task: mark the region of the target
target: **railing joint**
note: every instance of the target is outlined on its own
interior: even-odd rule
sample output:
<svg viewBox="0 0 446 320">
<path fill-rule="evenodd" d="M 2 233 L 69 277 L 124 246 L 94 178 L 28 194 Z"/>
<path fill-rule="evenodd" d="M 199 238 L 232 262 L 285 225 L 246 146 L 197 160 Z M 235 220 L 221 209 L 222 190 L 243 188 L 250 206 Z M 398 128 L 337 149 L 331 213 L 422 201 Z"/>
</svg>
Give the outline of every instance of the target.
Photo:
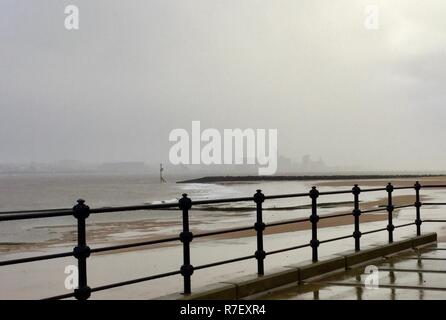
<svg viewBox="0 0 446 320">
<path fill-rule="evenodd" d="M 263 222 L 256 222 L 254 225 L 254 229 L 259 232 L 260 231 L 264 231 L 266 227 L 266 224 Z"/>
<path fill-rule="evenodd" d="M 310 239 L 310 246 L 315 249 L 316 248 L 318 248 L 320 244 L 320 241 L 316 239 L 312 239 L 311 241 Z"/>
<path fill-rule="evenodd" d="M 192 242 L 193 238 L 193 233 L 189 231 L 185 232 L 181 232 L 179 235 L 180 241 L 183 243 L 188 243 Z"/>
<path fill-rule="evenodd" d="M 255 253 L 255 258 L 259 260 L 261 260 L 265 259 L 266 255 L 266 252 L 263 250 L 257 250 Z"/>
<path fill-rule="evenodd" d="M 83 245 L 85 246 L 76 246 L 73 250 L 73 255 L 76 259 L 83 258 L 87 258 L 90 256 L 91 252 L 91 250 L 89 246 Z"/>
<path fill-rule="evenodd" d="M 260 189 L 256 190 L 256 192 L 253 197 L 254 201 L 256 204 L 263 203 L 265 199 L 265 197 L 263 193 L 262 193 Z"/>
<path fill-rule="evenodd" d="M 89 286 L 85 286 L 83 287 L 82 287 L 74 289 L 74 295 L 77 300 L 87 300 L 91 295 L 91 289 Z"/>
<path fill-rule="evenodd" d="M 180 268 L 181 275 L 185 277 L 190 277 L 194 272 L 194 267 L 190 264 L 186 264 L 188 265 L 182 265 Z"/>
</svg>

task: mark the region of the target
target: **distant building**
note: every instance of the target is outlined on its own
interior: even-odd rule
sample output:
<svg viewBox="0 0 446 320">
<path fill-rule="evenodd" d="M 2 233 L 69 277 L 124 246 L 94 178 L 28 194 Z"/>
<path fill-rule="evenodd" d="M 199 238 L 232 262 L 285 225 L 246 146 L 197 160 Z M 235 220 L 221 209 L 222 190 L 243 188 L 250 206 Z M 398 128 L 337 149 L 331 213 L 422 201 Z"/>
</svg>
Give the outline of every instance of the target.
<svg viewBox="0 0 446 320">
<path fill-rule="evenodd" d="M 329 169 L 325 164 L 321 157 L 316 161 L 313 161 L 310 156 L 311 155 L 304 155 L 302 158 L 302 162 L 298 169 L 303 172 L 318 172 L 325 171 Z"/>
</svg>

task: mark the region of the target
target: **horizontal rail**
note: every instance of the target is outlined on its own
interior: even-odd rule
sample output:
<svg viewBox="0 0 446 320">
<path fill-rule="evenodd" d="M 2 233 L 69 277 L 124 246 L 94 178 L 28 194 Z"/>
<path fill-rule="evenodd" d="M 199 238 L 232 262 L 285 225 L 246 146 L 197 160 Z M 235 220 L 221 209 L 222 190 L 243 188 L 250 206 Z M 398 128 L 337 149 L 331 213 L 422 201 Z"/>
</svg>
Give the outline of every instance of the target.
<svg viewBox="0 0 446 320">
<path fill-rule="evenodd" d="M 60 208 L 56 209 L 49 209 L 31 210 L 27 210 L 9 211 L 4 211 L 0 212 L 0 215 L 8 214 L 12 214 L 29 213 L 34 213 L 51 212 L 55 212 L 53 211 L 61 212 L 63 211 L 72 212 L 72 209 L 70 208 Z"/>
<path fill-rule="evenodd" d="M 167 238 L 155 240 L 140 242 L 119 245 L 103 247 L 96 248 L 90 249 L 90 253 L 96 253 L 116 250 L 137 247 L 150 245 L 163 243 L 175 241 L 180 241 L 179 237 L 173 237 L 171 238 Z M 47 260 L 72 256 L 73 256 L 73 252 L 66 252 L 62 253 L 38 256 L 26 258 L 14 259 L 10 260 L 0 261 L 0 266 L 3 266 L 17 264 L 33 262 L 44 260 Z"/>
<path fill-rule="evenodd" d="M 365 235 L 370 234 L 378 232 L 385 231 L 388 229 L 386 228 L 381 228 L 379 229 L 372 230 L 364 232 L 363 232 L 360 234 Z M 398 228 L 404 227 L 412 225 L 416 225 L 415 224 L 413 221 L 412 223 L 410 223 L 394 226 L 395 229 Z"/>
<path fill-rule="evenodd" d="M 110 246 L 106 247 L 95 248 L 90 250 L 91 253 L 105 252 L 108 251 L 117 250 L 135 247 L 145 246 L 149 245 L 158 244 L 175 241 L 179 241 L 181 239 L 178 237 L 172 237 L 170 238 L 166 238 L 162 239 L 145 241 L 119 245 Z"/>
<path fill-rule="evenodd" d="M 131 280 L 124 281 L 102 286 L 91 288 L 91 292 L 95 292 L 110 289 L 124 286 L 138 283 L 156 279 L 167 277 L 180 274 L 181 273 L 178 269 L 178 271 L 174 271 L 166 273 L 154 275 L 152 276 L 144 277 Z"/>
<path fill-rule="evenodd" d="M 370 231 L 363 232 L 360 234 L 365 235 L 370 234 L 378 232 L 385 231 L 388 229 L 386 228 L 381 228 L 379 229 L 372 230 Z"/>
<path fill-rule="evenodd" d="M 414 207 L 414 204 L 406 204 L 408 205 L 404 205 L 394 206 L 394 210 L 399 209 L 407 208 L 412 207 Z"/>
<path fill-rule="evenodd" d="M 104 290 L 120 287 L 133 284 L 147 281 L 166 277 L 180 274 L 182 272 L 178 271 L 174 271 L 166 273 L 151 276 L 134 279 L 102 286 L 91 288 L 91 292 L 103 291 Z M 49 297 L 42 300 L 57 300 L 64 299 L 72 297 L 74 297 L 74 293 L 69 293 L 71 294 L 66 294 L 55 296 Z"/>
<path fill-rule="evenodd" d="M 207 268 L 221 265 L 228 264 L 245 260 L 247 260 L 255 258 L 255 255 L 247 255 L 249 256 L 244 256 L 242 257 L 225 260 L 211 263 L 194 267 L 195 270 L 198 270 Z"/>
<path fill-rule="evenodd" d="M 255 228 L 252 226 L 248 226 L 246 227 L 242 227 L 238 228 L 228 229 L 214 231 L 202 233 L 194 235 L 194 238 L 201 238 L 203 237 L 217 235 L 244 231 L 252 230 Z"/>
<path fill-rule="evenodd" d="M 427 188 L 446 188 L 446 185 L 442 185 L 438 184 L 440 185 L 422 185 L 421 187 L 422 189 Z"/>
<path fill-rule="evenodd" d="M 415 188 L 412 186 L 403 186 L 399 187 L 394 187 L 394 190 L 412 190 Z"/>
<path fill-rule="evenodd" d="M 275 222 L 269 223 L 264 226 L 268 227 L 271 227 L 285 225 L 295 223 L 309 222 L 309 218 L 303 218 L 299 219 L 290 220 Z"/>
<path fill-rule="evenodd" d="M 278 199 L 287 198 L 304 197 L 308 197 L 308 193 L 293 193 L 291 194 L 272 195 L 269 195 L 265 196 L 265 200 L 270 199 Z"/>
<path fill-rule="evenodd" d="M 387 206 L 383 206 L 375 209 L 361 210 L 361 213 L 369 213 L 376 212 L 385 211 L 387 210 Z M 393 208 L 394 210 L 406 208 L 410 207 L 414 207 L 414 204 L 409 204 L 405 205 L 395 206 Z"/>
<path fill-rule="evenodd" d="M 408 223 L 394 226 L 395 230 L 397 228 L 405 227 L 408 226 L 415 225 L 415 222 L 411 222 L 413 223 Z"/>
<path fill-rule="evenodd" d="M 25 258 L 15 259 L 10 260 L 0 261 L 0 266 L 4 266 L 8 265 L 19 264 L 38 261 L 55 259 L 58 258 L 73 256 L 73 252 L 65 252 L 63 253 L 51 254 Z"/>
<path fill-rule="evenodd" d="M 323 191 L 319 192 L 319 195 L 329 195 L 346 194 L 351 194 L 352 192 L 351 188 L 350 190 L 329 191 Z M 381 191 L 385 191 L 385 188 L 369 188 L 371 189 L 366 189 L 360 191 L 362 192 L 372 192 Z"/>
<path fill-rule="evenodd" d="M 20 214 L 8 215 L 1 215 L 0 217 L 0 221 L 8 221 L 36 219 L 41 218 L 57 217 L 68 216 L 72 216 L 73 213 L 71 209 L 69 212 L 58 211 L 54 212 L 31 213 Z"/>
<path fill-rule="evenodd" d="M 349 238 L 351 238 L 354 236 L 352 235 L 345 235 L 347 236 L 342 236 L 338 237 L 325 240 L 321 240 L 320 243 L 320 244 L 325 243 L 341 240 Z"/>
<path fill-rule="evenodd" d="M 352 216 L 352 213 L 343 213 L 341 214 L 335 214 L 319 216 L 319 219 L 325 219 L 341 217 L 346 216 Z"/>
<path fill-rule="evenodd" d="M 370 213 L 375 212 L 384 211 L 388 208 L 384 207 L 380 207 L 375 209 L 361 210 L 361 214 L 366 213 Z"/>
<path fill-rule="evenodd" d="M 73 293 L 69 293 L 65 294 L 54 296 L 49 297 L 41 299 L 42 300 L 59 300 L 64 299 L 71 298 L 75 297 L 75 294 Z"/>
<path fill-rule="evenodd" d="M 289 251 L 303 248 L 308 247 L 311 245 L 309 244 L 305 244 L 303 245 L 293 246 L 291 247 L 275 250 L 267 252 L 266 251 L 266 255 L 270 255 L 274 254 L 281 253 Z"/>
</svg>

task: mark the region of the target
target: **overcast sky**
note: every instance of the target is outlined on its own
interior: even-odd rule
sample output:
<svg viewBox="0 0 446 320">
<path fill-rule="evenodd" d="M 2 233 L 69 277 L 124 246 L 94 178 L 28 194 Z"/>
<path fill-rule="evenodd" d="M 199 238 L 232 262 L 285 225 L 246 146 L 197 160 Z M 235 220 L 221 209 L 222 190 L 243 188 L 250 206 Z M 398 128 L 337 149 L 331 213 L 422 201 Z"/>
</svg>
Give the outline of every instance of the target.
<svg viewBox="0 0 446 320">
<path fill-rule="evenodd" d="M 92 161 L 166 161 L 171 144 L 168 139 L 170 130 L 177 128 L 190 129 L 192 120 L 200 120 L 203 128 L 278 128 L 278 153 L 299 160 L 305 154 L 323 158 L 327 164 L 341 166 L 359 165 L 372 169 L 444 170 L 446 166 L 446 90 L 446 2 L 442 0 L 385 0 L 381 1 L 333 0 L 93 0 L 0 0 L 0 162 L 54 161 L 64 159 Z M 78 5 L 80 12 L 80 30 L 66 31 L 64 8 L 70 4 Z M 365 8 L 367 4 L 379 5 L 379 30 L 369 30 L 364 27 Z"/>
</svg>

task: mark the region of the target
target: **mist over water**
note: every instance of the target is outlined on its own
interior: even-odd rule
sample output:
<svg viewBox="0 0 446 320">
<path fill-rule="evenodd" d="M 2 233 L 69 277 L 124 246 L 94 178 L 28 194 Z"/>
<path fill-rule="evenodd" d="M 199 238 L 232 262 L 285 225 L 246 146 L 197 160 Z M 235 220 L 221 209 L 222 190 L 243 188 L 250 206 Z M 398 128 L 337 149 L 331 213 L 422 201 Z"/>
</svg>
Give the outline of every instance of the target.
<svg viewBox="0 0 446 320">
<path fill-rule="evenodd" d="M 278 154 L 297 161 L 307 154 L 322 158 L 329 166 L 342 167 L 360 166 L 362 170 L 444 170 L 446 154 L 440 147 L 446 139 L 443 121 L 445 114 L 442 86 L 445 80 L 444 48 L 446 44 L 444 11 L 446 2 L 429 0 L 420 5 L 417 1 L 373 1 L 379 11 L 379 28 L 370 30 L 364 26 L 368 1 L 293 0 L 275 1 L 221 1 L 133 0 L 131 4 L 121 0 L 74 0 L 80 11 L 80 29 L 73 31 L 64 29 L 65 3 L 58 0 L 23 1 L 2 0 L 0 4 L 0 114 L 0 163 L 49 162 L 66 159 L 97 162 L 142 161 L 156 165 L 168 162 L 169 132 L 178 128 L 190 130 L 192 121 L 200 120 L 204 128 L 226 129 L 245 128 L 278 129 Z"/>
</svg>

